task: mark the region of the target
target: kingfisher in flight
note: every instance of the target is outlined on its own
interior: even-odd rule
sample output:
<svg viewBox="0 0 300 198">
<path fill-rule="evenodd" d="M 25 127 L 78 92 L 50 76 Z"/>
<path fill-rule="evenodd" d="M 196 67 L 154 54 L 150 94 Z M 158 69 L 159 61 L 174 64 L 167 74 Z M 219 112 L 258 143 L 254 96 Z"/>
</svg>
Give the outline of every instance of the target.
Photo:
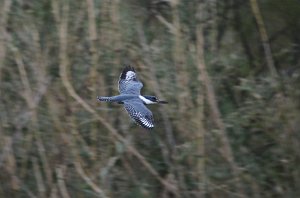
<svg viewBox="0 0 300 198">
<path fill-rule="evenodd" d="M 121 74 L 119 79 L 118 86 L 120 94 L 115 96 L 108 97 L 104 97 L 96 96 L 99 101 L 115 102 L 121 104 L 123 104 L 126 110 L 132 119 L 139 125 L 144 128 L 149 129 L 154 128 L 154 121 L 152 112 L 144 105 L 155 104 L 159 103 L 164 104 L 169 103 L 166 101 L 160 100 L 155 96 L 141 95 L 140 91 L 144 84 L 138 80 L 137 75 L 134 68 L 130 66 L 125 66 Z"/>
</svg>

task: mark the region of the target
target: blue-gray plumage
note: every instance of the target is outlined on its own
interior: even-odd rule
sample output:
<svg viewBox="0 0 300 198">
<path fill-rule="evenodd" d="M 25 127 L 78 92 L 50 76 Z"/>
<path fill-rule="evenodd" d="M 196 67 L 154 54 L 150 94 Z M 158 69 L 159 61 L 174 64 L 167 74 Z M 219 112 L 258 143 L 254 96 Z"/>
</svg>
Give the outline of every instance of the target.
<svg viewBox="0 0 300 198">
<path fill-rule="evenodd" d="M 143 85 L 138 79 L 134 68 L 130 66 L 126 66 L 123 70 L 120 76 L 119 83 L 119 89 L 120 95 L 108 97 L 96 97 L 100 101 L 116 102 L 124 105 L 125 109 L 134 121 L 141 126 L 148 129 L 152 129 L 154 126 L 154 122 L 152 112 L 144 105 L 150 104 L 161 103 L 163 104 L 168 102 L 159 100 L 154 96 L 141 96 L 140 91 Z"/>
</svg>

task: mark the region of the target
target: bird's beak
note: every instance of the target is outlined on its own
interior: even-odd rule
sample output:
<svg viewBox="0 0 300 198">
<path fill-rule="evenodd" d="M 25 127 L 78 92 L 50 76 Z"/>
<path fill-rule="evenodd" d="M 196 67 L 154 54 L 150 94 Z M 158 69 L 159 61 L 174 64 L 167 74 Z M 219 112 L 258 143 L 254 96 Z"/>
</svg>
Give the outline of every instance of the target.
<svg viewBox="0 0 300 198">
<path fill-rule="evenodd" d="M 167 101 L 159 100 L 158 99 L 158 103 L 163 104 L 167 104 L 168 102 Z"/>
</svg>

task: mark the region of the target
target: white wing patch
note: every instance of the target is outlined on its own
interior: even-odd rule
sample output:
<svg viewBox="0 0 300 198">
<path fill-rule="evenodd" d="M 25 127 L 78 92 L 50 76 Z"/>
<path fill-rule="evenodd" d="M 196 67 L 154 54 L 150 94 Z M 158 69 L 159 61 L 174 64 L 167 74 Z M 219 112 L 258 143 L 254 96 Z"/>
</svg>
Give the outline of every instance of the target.
<svg viewBox="0 0 300 198">
<path fill-rule="evenodd" d="M 139 98 L 146 104 L 154 104 L 157 102 L 154 102 L 148 99 L 141 95 L 139 95 Z"/>
<path fill-rule="evenodd" d="M 134 76 L 136 75 L 135 72 L 131 71 L 127 71 L 126 76 L 126 80 L 130 80 L 136 77 Z"/>
</svg>

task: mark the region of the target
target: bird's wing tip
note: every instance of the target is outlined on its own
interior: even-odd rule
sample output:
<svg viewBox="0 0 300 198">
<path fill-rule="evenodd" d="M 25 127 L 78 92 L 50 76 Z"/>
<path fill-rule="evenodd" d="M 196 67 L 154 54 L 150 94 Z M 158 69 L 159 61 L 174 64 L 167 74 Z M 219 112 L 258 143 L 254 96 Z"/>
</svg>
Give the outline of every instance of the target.
<svg viewBox="0 0 300 198">
<path fill-rule="evenodd" d="M 135 72 L 135 71 L 134 67 L 130 66 L 132 65 L 126 64 L 124 66 L 123 72 L 131 71 Z"/>
<path fill-rule="evenodd" d="M 149 130 L 153 130 L 154 129 L 154 125 L 152 126 L 147 126 L 143 124 L 137 123 L 137 125 L 138 125 L 145 129 Z"/>
<path fill-rule="evenodd" d="M 150 127 L 146 129 L 150 130 L 154 129 L 154 126 Z"/>
</svg>

